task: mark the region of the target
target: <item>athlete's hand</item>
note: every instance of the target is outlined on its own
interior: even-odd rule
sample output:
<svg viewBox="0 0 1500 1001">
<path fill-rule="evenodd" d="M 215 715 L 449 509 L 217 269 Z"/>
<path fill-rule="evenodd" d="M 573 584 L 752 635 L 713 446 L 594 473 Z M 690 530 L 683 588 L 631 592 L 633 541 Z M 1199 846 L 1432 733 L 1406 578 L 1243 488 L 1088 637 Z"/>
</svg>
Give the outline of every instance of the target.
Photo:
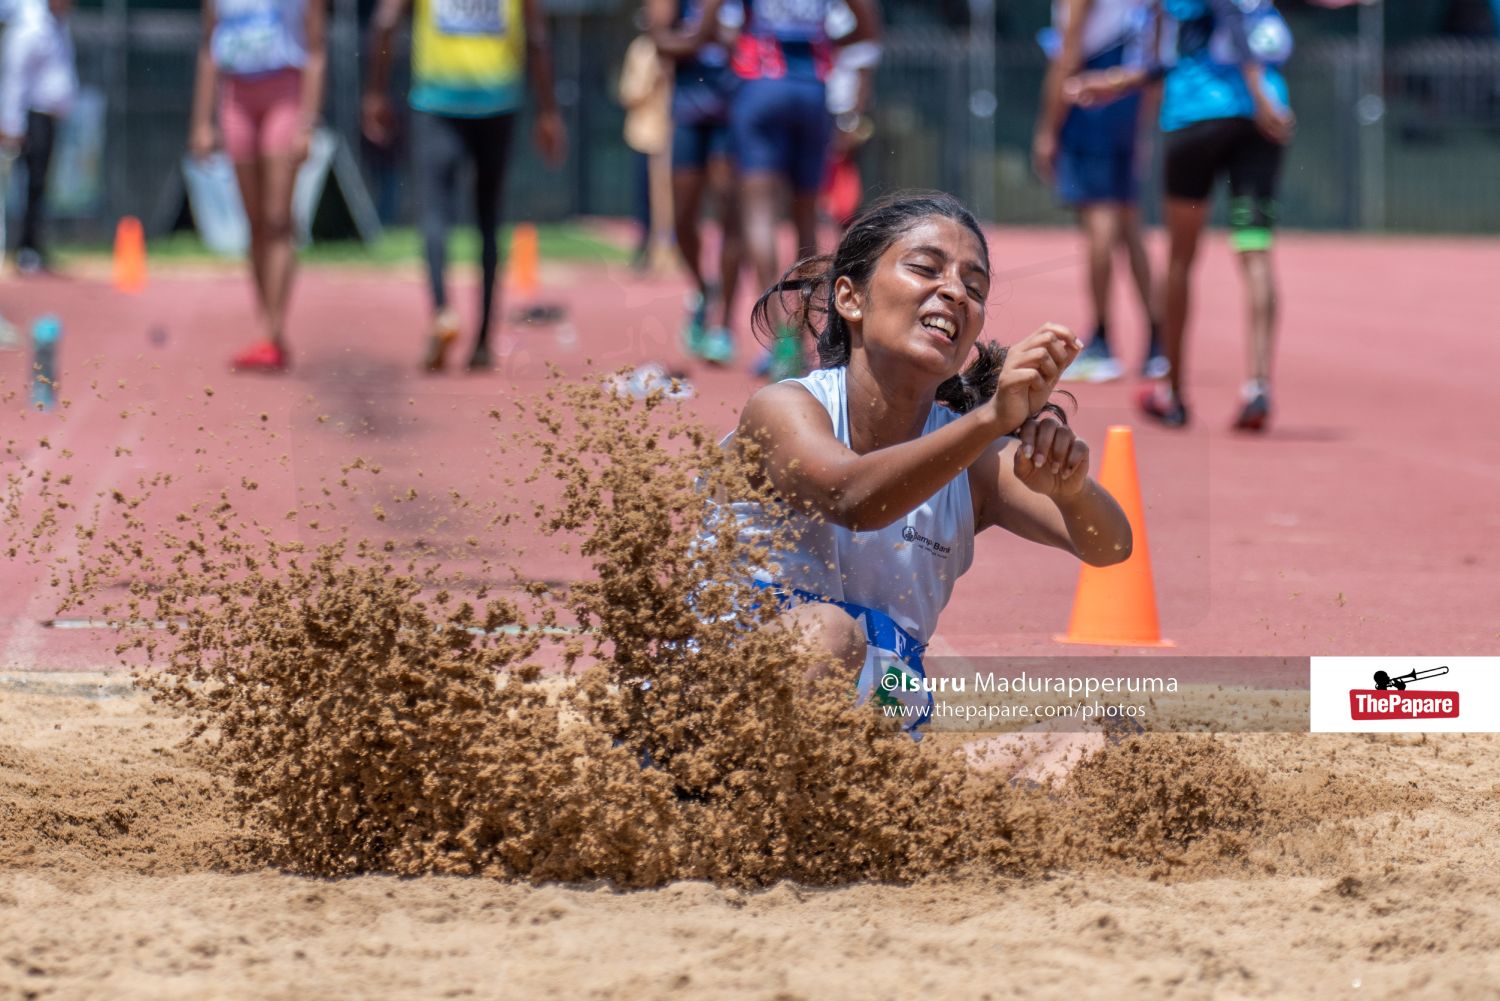
<svg viewBox="0 0 1500 1001">
<path fill-rule="evenodd" d="M 211 124 L 205 123 L 198 123 L 191 129 L 189 139 L 189 152 L 196 160 L 203 160 L 213 153 L 217 145 L 214 130 Z"/>
<path fill-rule="evenodd" d="M 1064 99 L 1067 103 L 1084 107 L 1089 107 L 1106 103 L 1118 97 L 1121 91 L 1118 79 L 1104 71 L 1095 70 L 1079 73 L 1065 80 L 1063 84 L 1062 92 Z"/>
<path fill-rule="evenodd" d="M 393 114 L 386 94 L 375 92 L 363 94 L 361 105 L 361 125 L 364 136 L 374 145 L 383 147 L 389 144 L 393 135 Z"/>
<path fill-rule="evenodd" d="M 555 168 L 562 164 L 567 155 L 567 134 L 565 125 L 559 112 L 553 110 L 538 114 L 534 127 L 533 139 L 539 151 L 548 165 Z"/>
<path fill-rule="evenodd" d="M 1053 181 L 1055 161 L 1057 153 L 1057 136 L 1049 131 L 1038 131 L 1034 137 L 1032 148 L 1032 166 L 1038 178 L 1049 186 Z"/>
<path fill-rule="evenodd" d="M 1287 145 L 1292 139 L 1295 129 L 1295 117 L 1290 110 L 1279 107 L 1272 102 L 1257 102 L 1254 120 L 1258 128 L 1267 139 L 1279 145 Z"/>
<path fill-rule="evenodd" d="M 1050 323 L 1008 348 L 998 380 L 997 390 L 990 404 L 1002 434 L 1010 434 L 1030 417 L 1038 413 L 1050 397 L 1061 374 L 1082 350 L 1082 344 L 1067 327 Z"/>
<path fill-rule="evenodd" d="M 1088 479 L 1089 451 L 1087 444 L 1076 436 L 1072 430 L 1051 416 L 1029 418 L 1016 432 L 1021 444 L 1014 454 L 1014 472 L 1018 480 L 1034 491 L 1060 501 L 1076 496 L 1081 492 Z"/>
</svg>

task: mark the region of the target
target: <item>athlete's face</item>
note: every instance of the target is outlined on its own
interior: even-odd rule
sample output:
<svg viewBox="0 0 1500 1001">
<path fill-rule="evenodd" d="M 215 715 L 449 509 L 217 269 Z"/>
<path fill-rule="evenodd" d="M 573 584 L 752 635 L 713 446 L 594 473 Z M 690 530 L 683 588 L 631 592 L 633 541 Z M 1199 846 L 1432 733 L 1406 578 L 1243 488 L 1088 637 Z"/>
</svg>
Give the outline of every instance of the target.
<svg viewBox="0 0 1500 1001">
<path fill-rule="evenodd" d="M 903 233 L 881 256 L 866 287 L 861 290 L 842 278 L 836 288 L 836 304 L 851 329 L 854 345 L 862 345 L 872 360 L 898 358 L 941 380 L 958 373 L 982 330 L 990 281 L 988 267 L 979 238 L 962 223 L 943 216 L 929 216 Z"/>
</svg>

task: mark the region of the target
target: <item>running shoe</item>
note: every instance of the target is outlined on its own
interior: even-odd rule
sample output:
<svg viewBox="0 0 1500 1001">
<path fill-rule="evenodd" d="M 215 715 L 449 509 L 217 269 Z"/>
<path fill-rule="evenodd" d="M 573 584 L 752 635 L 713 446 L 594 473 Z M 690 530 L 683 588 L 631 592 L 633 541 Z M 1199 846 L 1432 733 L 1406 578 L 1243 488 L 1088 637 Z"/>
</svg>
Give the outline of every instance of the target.
<svg viewBox="0 0 1500 1001">
<path fill-rule="evenodd" d="M 459 337 L 459 324 L 456 316 L 451 310 L 445 309 L 437 314 L 433 321 L 432 331 L 429 337 L 427 352 L 423 364 L 424 369 L 429 372 L 441 372 L 445 366 L 447 352 Z"/>
<path fill-rule="evenodd" d="M 1235 430 L 1254 432 L 1263 432 L 1266 428 L 1269 417 L 1269 403 L 1268 394 L 1263 390 L 1257 390 L 1247 397 L 1233 426 Z"/>
<path fill-rule="evenodd" d="M 1187 410 L 1181 401 L 1166 386 L 1152 386 L 1143 388 L 1138 398 L 1138 406 L 1144 414 L 1167 428 L 1182 428 L 1188 423 L 1189 417 Z"/>
<path fill-rule="evenodd" d="M 1111 353 L 1107 343 L 1096 335 L 1061 375 L 1062 381 L 1078 381 L 1096 383 L 1112 381 L 1120 378 L 1123 374 L 1123 368 Z"/>
<path fill-rule="evenodd" d="M 684 350 L 691 356 L 706 359 L 705 350 L 707 334 L 706 323 L 706 316 L 708 305 L 707 297 L 700 293 L 689 293 L 687 302 L 688 308 L 688 316 L 682 332 Z"/>
<path fill-rule="evenodd" d="M 489 372 L 493 367 L 491 352 L 486 342 L 479 342 L 475 346 L 467 363 L 467 370 L 471 372 Z"/>
<path fill-rule="evenodd" d="M 768 380 L 773 383 L 802 376 L 805 372 L 805 367 L 801 335 L 784 329 L 779 332 L 771 350 L 771 363 L 767 373 Z"/>
<path fill-rule="evenodd" d="M 1170 372 L 1170 364 L 1162 349 L 1158 326 L 1151 324 L 1147 355 L 1141 367 L 1141 377 L 1148 379 L 1158 379 L 1165 378 Z"/>
<path fill-rule="evenodd" d="M 279 373 L 286 370 L 289 364 L 288 354 L 282 347 L 271 341 L 261 341 L 249 347 L 233 357 L 231 364 L 234 371 L 241 372 Z"/>
<path fill-rule="evenodd" d="M 719 326 L 708 329 L 704 337 L 700 354 L 705 361 L 715 365 L 727 365 L 732 362 L 734 354 L 734 343 L 731 331 L 727 327 Z"/>
</svg>

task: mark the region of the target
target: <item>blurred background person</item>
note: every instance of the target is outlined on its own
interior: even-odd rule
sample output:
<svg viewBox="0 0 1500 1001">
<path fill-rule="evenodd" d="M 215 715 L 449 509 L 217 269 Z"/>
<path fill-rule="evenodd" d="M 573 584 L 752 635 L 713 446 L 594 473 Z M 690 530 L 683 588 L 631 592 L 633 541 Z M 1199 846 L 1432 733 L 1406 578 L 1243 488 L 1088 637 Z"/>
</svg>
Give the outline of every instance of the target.
<svg viewBox="0 0 1500 1001">
<path fill-rule="evenodd" d="M 1091 107 L 1069 106 L 1062 94 L 1064 80 L 1081 71 L 1102 71 L 1143 62 L 1151 0 L 1054 0 L 1052 32 L 1043 32 L 1043 44 L 1050 56 L 1032 148 L 1033 169 L 1043 181 L 1054 186 L 1058 199 L 1076 212 L 1086 242 L 1088 288 L 1094 315 L 1093 336 L 1063 378 L 1095 382 L 1117 379 L 1124 372 L 1110 345 L 1112 267 L 1116 246 L 1124 250 L 1148 333 L 1141 374 L 1154 378 L 1165 375 L 1167 363 L 1163 357 L 1138 204 L 1141 158 L 1137 140 L 1142 126 L 1142 94 L 1131 93 L 1114 101 Z"/>
<path fill-rule="evenodd" d="M 451 204 L 461 167 L 467 159 L 474 168 L 474 205 L 481 243 L 481 303 L 474 345 L 466 367 L 475 372 L 493 366 L 489 345 L 496 309 L 500 227 L 505 175 L 512 156 L 511 142 L 515 123 L 529 90 L 536 105 L 533 139 L 546 160 L 556 166 L 566 153 L 566 132 L 554 93 L 552 64 L 541 0 L 381 0 L 372 22 L 368 69 L 362 106 L 362 126 L 367 139 L 381 145 L 390 140 L 392 113 L 388 92 L 393 35 L 410 8 L 413 14 L 411 107 L 413 165 L 421 202 L 421 223 L 433 317 L 423 366 L 430 373 L 444 370 L 447 352 L 459 337 L 459 320 L 449 306 L 446 282 L 446 254 Z"/>
<path fill-rule="evenodd" d="M 191 153 L 206 158 L 220 143 L 233 163 L 250 231 L 250 265 L 266 337 L 232 358 L 236 371 L 280 372 L 289 366 L 285 327 L 296 260 L 292 216 L 292 198 L 298 169 L 307 155 L 314 130 L 321 113 L 326 65 L 325 31 L 326 15 L 323 0 L 204 0 L 190 138 Z M 219 134 L 215 136 L 212 113 L 217 97 Z"/>
<path fill-rule="evenodd" d="M 855 29 L 857 22 L 844 0 L 835 0 L 827 19 L 827 33 L 836 46 L 834 62 L 827 84 L 828 109 L 835 125 L 822 195 L 825 214 L 842 229 L 847 228 L 863 202 L 863 183 L 858 162 L 858 153 L 875 133 L 869 111 L 873 101 L 875 76 L 882 50 L 879 41 L 858 41 L 845 44 L 845 40 Z"/>
<path fill-rule="evenodd" d="M 673 214 L 670 192 L 672 182 L 670 161 L 672 84 L 646 22 L 646 12 L 642 10 L 636 24 L 641 31 L 626 50 L 619 81 L 618 96 L 625 113 L 623 136 L 626 144 L 636 155 L 635 221 L 638 225 L 638 241 L 631 261 L 637 271 L 655 269 L 671 253 Z"/>
<path fill-rule="evenodd" d="M 78 81 L 73 41 L 67 24 L 73 0 L 14 0 L 4 34 L 0 68 L 0 156 L 24 166 L 26 179 L 25 197 L 15 261 L 21 274 L 33 274 L 51 268 L 44 237 L 48 176 L 59 126 L 78 94 Z"/>
<path fill-rule="evenodd" d="M 1165 137 L 1165 218 L 1169 239 L 1169 259 L 1164 298 L 1164 345 L 1170 367 L 1166 381 L 1147 389 L 1138 400 L 1142 412 L 1166 427 L 1181 428 L 1189 422 L 1183 364 L 1193 268 L 1217 180 L 1227 175 L 1230 192 L 1230 243 L 1237 256 L 1248 302 L 1247 379 L 1242 388 L 1242 406 L 1232 426 L 1238 430 L 1263 432 L 1269 419 L 1271 370 L 1278 305 L 1271 253 L 1277 191 L 1284 151 L 1295 129 L 1285 80 L 1278 67 L 1290 57 L 1292 42 L 1289 28 L 1269 0 L 1161 0 L 1165 20 L 1158 63 L 1149 67 L 1086 72 L 1065 84 L 1070 99 L 1085 106 L 1111 100 L 1164 75 L 1161 124 Z"/>
<path fill-rule="evenodd" d="M 768 289 L 781 278 L 782 269 L 777 249 L 777 224 L 782 203 L 787 201 L 796 235 L 796 260 L 817 254 L 817 200 L 826 168 L 832 123 L 827 107 L 826 81 L 833 62 L 833 49 L 825 27 L 832 0 L 748 0 L 745 5 L 745 25 L 737 41 L 731 67 L 740 80 L 731 108 L 733 147 L 740 175 L 740 201 L 747 247 L 760 289 Z M 778 317 L 767 373 L 773 382 L 799 375 L 804 371 L 802 336 Z M 856 23 L 843 44 L 880 40 L 880 17 L 874 0 L 846 0 Z M 707 41 L 725 0 L 706 0 L 699 31 L 700 41 Z"/>
<path fill-rule="evenodd" d="M 731 0 L 719 6 L 712 23 L 705 23 L 702 0 L 649 0 L 647 7 L 650 30 L 659 53 L 673 65 L 672 116 L 672 189 L 676 241 L 682 263 L 692 284 L 683 331 L 684 348 L 691 355 L 714 364 L 730 364 L 734 354 L 732 318 L 744 248 L 730 131 L 730 107 L 738 82 L 730 68 L 730 52 L 745 17 L 739 0 Z M 703 204 L 705 191 L 712 194 L 720 233 L 717 281 L 710 280 L 703 258 Z"/>
</svg>

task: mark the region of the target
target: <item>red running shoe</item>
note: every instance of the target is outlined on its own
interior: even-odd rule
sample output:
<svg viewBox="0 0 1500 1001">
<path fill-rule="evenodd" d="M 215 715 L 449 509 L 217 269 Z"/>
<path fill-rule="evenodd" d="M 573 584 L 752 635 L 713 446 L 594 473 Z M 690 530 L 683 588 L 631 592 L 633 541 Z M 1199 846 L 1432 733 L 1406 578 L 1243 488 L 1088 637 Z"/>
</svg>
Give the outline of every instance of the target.
<svg viewBox="0 0 1500 1001">
<path fill-rule="evenodd" d="M 289 363 L 288 353 L 272 341 L 260 341 L 233 357 L 231 364 L 234 371 L 241 372 L 279 373 L 285 371 Z"/>
<path fill-rule="evenodd" d="M 1142 389 L 1137 401 L 1140 410 L 1163 426 L 1171 428 L 1183 428 L 1188 422 L 1188 412 L 1180 400 L 1166 387 L 1149 386 Z"/>
</svg>

